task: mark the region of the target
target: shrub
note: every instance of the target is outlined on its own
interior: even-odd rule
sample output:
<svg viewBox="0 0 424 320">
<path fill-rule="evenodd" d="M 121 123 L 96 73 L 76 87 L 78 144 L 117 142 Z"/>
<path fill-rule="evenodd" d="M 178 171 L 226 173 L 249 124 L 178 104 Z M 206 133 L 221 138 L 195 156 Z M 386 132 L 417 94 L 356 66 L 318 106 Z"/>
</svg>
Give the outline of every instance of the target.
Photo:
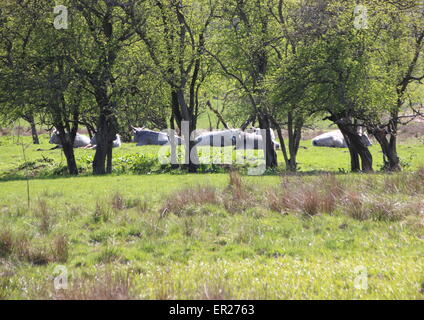
<svg viewBox="0 0 424 320">
<path fill-rule="evenodd" d="M 411 174 L 409 179 L 408 184 L 413 192 L 416 194 L 420 194 L 424 193 L 424 167 L 420 167 L 416 172 Z"/>
<path fill-rule="evenodd" d="M 288 193 L 283 192 L 279 192 L 274 189 L 270 189 L 265 195 L 266 202 L 268 205 L 269 209 L 275 212 L 282 213 L 286 213 L 286 211 L 291 210 L 296 208 L 296 205 L 294 205 L 293 199 L 286 194 Z"/>
<path fill-rule="evenodd" d="M 159 165 L 157 157 L 148 155 L 140 154 L 132 154 L 116 159 L 114 162 L 114 167 L 115 167 L 114 171 L 118 173 L 125 173 L 144 174 L 148 174 L 152 173 L 159 168 Z"/>
<path fill-rule="evenodd" d="M 298 211 L 310 216 L 314 216 L 321 213 L 332 213 L 336 209 L 337 203 L 337 199 L 344 193 L 344 189 L 339 181 L 333 176 L 326 176 L 313 182 L 307 183 L 296 177 L 290 180 L 288 176 L 284 176 L 279 190 L 269 190 L 266 194 L 266 198 L 270 209 L 276 212 L 283 213 L 287 211 Z"/>
<path fill-rule="evenodd" d="M 34 265 L 46 265 L 52 262 L 52 257 L 48 248 L 44 246 L 40 246 L 38 247 L 30 247 L 26 257 L 24 257 L 26 261 Z"/>
<path fill-rule="evenodd" d="M 136 208 L 139 213 L 144 213 L 148 212 L 150 208 L 150 204 L 148 200 L 144 199 L 146 200 L 136 199 L 131 205 L 131 206 Z"/>
</svg>

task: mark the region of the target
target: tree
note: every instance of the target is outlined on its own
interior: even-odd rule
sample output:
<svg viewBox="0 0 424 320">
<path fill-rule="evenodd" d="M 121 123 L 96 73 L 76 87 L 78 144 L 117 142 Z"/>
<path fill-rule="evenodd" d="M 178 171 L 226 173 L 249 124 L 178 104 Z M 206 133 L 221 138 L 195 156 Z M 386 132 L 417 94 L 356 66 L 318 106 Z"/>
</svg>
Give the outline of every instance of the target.
<svg viewBox="0 0 424 320">
<path fill-rule="evenodd" d="M 373 161 L 372 156 L 359 129 L 365 125 L 363 119 L 374 116 L 380 104 L 390 101 L 391 96 L 377 78 L 379 71 L 372 58 L 372 51 L 368 49 L 373 40 L 372 36 L 362 29 L 354 27 L 355 15 L 355 5 L 344 1 L 307 1 L 301 8 L 298 23 L 295 27 L 295 32 L 303 35 L 303 44 L 297 51 L 293 58 L 291 70 L 296 71 L 288 73 L 295 76 L 290 78 L 291 84 L 286 85 L 289 95 L 296 97 L 297 93 L 302 92 L 301 97 L 305 111 L 311 115 L 316 114 L 327 115 L 326 119 L 333 121 L 344 135 L 349 148 L 352 171 L 373 171 Z"/>
<path fill-rule="evenodd" d="M 96 126 L 97 147 L 93 163 L 93 174 L 103 174 L 112 172 L 112 145 L 117 133 L 117 115 L 119 98 L 123 91 L 118 88 L 116 82 L 118 77 L 116 71 L 120 56 L 124 47 L 130 44 L 130 40 L 134 34 L 133 30 L 127 26 L 123 9 L 123 4 L 110 0 L 69 0 L 69 5 L 74 13 L 73 20 L 73 28 L 79 28 L 78 48 L 69 54 L 68 61 L 80 78 L 89 85 L 87 89 L 94 98 L 96 105 L 92 112 L 95 118 Z M 135 2 L 131 0 L 128 5 Z"/>
<path fill-rule="evenodd" d="M 371 47 L 376 54 L 375 63 L 381 66 L 380 79 L 384 79 L 387 87 L 395 97 L 390 103 L 379 108 L 379 113 L 374 119 L 365 119 L 368 129 L 374 136 L 380 145 L 383 153 L 384 169 L 390 171 L 401 171 L 400 159 L 397 152 L 397 135 L 399 126 L 405 121 L 409 121 L 418 115 L 417 110 L 408 110 L 408 105 L 413 105 L 417 102 L 413 90 L 419 91 L 417 86 L 422 88 L 421 82 L 424 78 L 423 62 L 424 44 L 424 11 L 423 4 L 418 1 L 390 2 L 378 1 L 378 19 L 374 19 L 368 32 L 372 32 L 375 40 Z"/>
<path fill-rule="evenodd" d="M 80 88 L 80 82 L 67 64 L 66 51 L 70 49 L 72 44 L 72 34 L 68 32 L 55 30 L 52 24 L 52 9 L 50 1 L 44 0 L 39 0 L 30 2 L 10 1 L 9 6 L 2 9 L 8 9 L 8 21 L 17 29 L 10 29 L 13 38 L 8 42 L 6 59 L 9 63 L 10 71 L 5 78 L 7 82 L 2 84 L 9 87 L 3 89 L 8 95 L 6 102 L 10 107 L 8 112 L 33 121 L 34 114 L 38 115 L 43 124 L 57 128 L 68 166 L 68 172 L 73 175 L 77 175 L 78 171 L 75 159 L 73 147 L 75 136 L 77 132 L 82 96 L 79 92 Z M 24 42 L 20 36 L 19 26 L 29 26 L 24 33 Z M 12 58 L 17 56 L 16 50 L 21 54 L 14 64 Z"/>
<path fill-rule="evenodd" d="M 31 9 L 37 7 L 37 3 L 33 4 L 11 1 L 7 1 L 0 9 L 0 69 L 2 75 L 0 79 L 0 104 L 3 109 L 1 115 L 4 121 L 11 123 L 21 118 L 29 123 L 34 144 L 39 144 L 39 140 L 36 128 L 34 113 L 31 109 L 33 106 L 28 104 L 28 100 L 24 97 L 25 93 L 25 89 L 22 82 L 19 80 L 25 71 L 25 66 L 28 61 L 29 47 L 29 43 L 37 25 L 37 19 L 40 14 Z"/>
<path fill-rule="evenodd" d="M 257 118 L 260 128 L 266 130 L 265 138 L 264 151 L 267 168 L 278 167 L 277 155 L 274 148 L 271 136 L 272 120 L 266 105 L 266 93 L 264 81 L 269 71 L 270 53 L 269 54 L 270 45 L 275 41 L 270 30 L 270 18 L 265 1 L 258 0 L 252 1 L 234 0 L 226 1 L 222 4 L 221 26 L 223 26 L 216 35 L 215 45 L 210 48 L 209 53 L 218 63 L 222 70 L 223 74 L 233 81 L 237 88 L 243 92 L 250 106 L 250 110 L 241 110 L 241 113 L 249 114 L 249 120 L 242 125 L 243 130 L 246 126 Z"/>
<path fill-rule="evenodd" d="M 285 162 L 286 170 L 294 171 L 298 170 L 297 155 L 299 150 L 303 127 L 308 116 L 308 103 L 307 98 L 303 96 L 304 92 L 303 81 L 299 83 L 298 74 L 298 67 L 296 59 L 298 48 L 307 45 L 307 40 L 304 33 L 297 32 L 297 24 L 302 12 L 302 5 L 296 1 L 273 0 L 268 2 L 268 10 L 274 24 L 276 24 L 274 33 L 284 35 L 270 45 L 275 54 L 274 63 L 276 67 L 274 71 L 269 78 L 270 85 L 267 91 L 268 93 L 269 114 L 271 115 L 272 124 L 277 130 L 282 152 Z M 287 145 L 282 132 L 283 127 L 287 129 L 288 142 Z"/>
<path fill-rule="evenodd" d="M 214 16 L 216 5 L 214 1 L 157 0 L 159 1 L 146 1 L 132 4 L 124 7 L 132 27 L 148 52 L 156 73 L 163 81 L 169 85 L 171 92 L 171 101 L 173 118 L 181 130 L 183 121 L 189 124 L 188 130 L 182 132 L 186 142 L 186 160 L 189 172 L 195 172 L 197 168 L 197 152 L 195 146 L 195 142 L 191 140 L 192 133 L 197 129 L 197 118 L 199 114 L 199 95 L 201 87 L 209 72 L 204 53 L 206 44 L 209 39 L 207 32 Z M 172 127 L 174 121 L 170 121 Z"/>
</svg>

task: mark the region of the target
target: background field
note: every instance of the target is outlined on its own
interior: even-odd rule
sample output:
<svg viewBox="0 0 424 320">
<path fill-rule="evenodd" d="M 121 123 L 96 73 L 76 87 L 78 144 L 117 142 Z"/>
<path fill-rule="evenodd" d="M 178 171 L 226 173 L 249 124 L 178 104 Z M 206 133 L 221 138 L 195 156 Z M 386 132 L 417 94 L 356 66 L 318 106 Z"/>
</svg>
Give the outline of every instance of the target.
<svg viewBox="0 0 424 320">
<path fill-rule="evenodd" d="M 65 174 L 66 160 L 61 150 L 35 151 L 39 149 L 49 150 L 53 145 L 48 144 L 49 135 L 41 135 L 40 140 L 42 145 L 36 146 L 32 145 L 30 137 L 0 136 L 0 179 L 11 179 L 24 176 L 29 168 L 39 176 L 49 176 L 56 168 L 60 174 Z M 347 149 L 314 148 L 310 140 L 302 140 L 298 158 L 300 172 L 348 172 L 350 168 L 350 159 Z M 421 136 L 420 138 L 409 138 L 399 145 L 399 154 L 402 160 L 403 168 L 407 171 L 413 171 L 424 164 L 424 149 Z M 134 143 L 129 143 L 118 149 L 114 149 L 115 173 L 122 174 L 124 170 L 126 158 L 136 155 L 144 156 L 156 163 L 159 147 L 154 146 L 138 147 Z M 84 168 L 87 174 L 91 174 L 91 168 L 90 163 L 94 156 L 94 151 L 77 149 L 76 156 L 79 166 Z M 382 154 L 378 145 L 374 145 L 370 149 L 374 157 L 375 169 L 379 170 L 383 164 Z M 24 145 L 27 162 L 31 162 L 35 165 L 24 166 L 22 144 Z M 280 165 L 285 166 L 281 151 L 277 151 Z M 152 174 L 157 167 L 157 166 L 152 166 Z"/>
</svg>

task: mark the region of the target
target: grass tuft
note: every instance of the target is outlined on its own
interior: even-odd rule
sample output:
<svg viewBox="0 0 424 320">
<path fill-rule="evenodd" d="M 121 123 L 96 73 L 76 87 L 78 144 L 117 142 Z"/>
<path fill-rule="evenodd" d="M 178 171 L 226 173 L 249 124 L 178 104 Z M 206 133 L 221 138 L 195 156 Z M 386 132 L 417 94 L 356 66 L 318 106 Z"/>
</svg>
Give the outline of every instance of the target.
<svg viewBox="0 0 424 320">
<path fill-rule="evenodd" d="M 50 232 L 53 225 L 53 217 L 49 207 L 45 199 L 40 199 L 37 204 L 37 206 L 34 211 L 34 215 L 38 218 L 39 222 L 39 226 L 40 232 L 44 234 L 48 234 Z"/>
<path fill-rule="evenodd" d="M 117 192 L 113 194 L 111 201 L 111 206 L 112 208 L 115 212 L 120 211 L 127 209 L 126 203 L 124 197 L 121 193 Z"/>
<path fill-rule="evenodd" d="M 9 230 L 4 230 L 0 231 L 0 257 L 5 257 L 9 256 L 12 252 L 13 248 L 13 236 L 11 231 Z"/>
<path fill-rule="evenodd" d="M 111 208 L 108 204 L 98 200 L 96 203 L 96 206 L 94 211 L 92 217 L 94 223 L 107 222 L 109 221 L 112 216 Z"/>
<path fill-rule="evenodd" d="M 65 263 L 68 261 L 69 253 L 69 249 L 68 238 L 64 235 L 57 235 L 54 240 L 53 242 L 52 251 L 53 260 L 60 263 Z"/>
<path fill-rule="evenodd" d="M 362 195 L 358 193 L 354 192 L 350 192 L 345 195 L 345 196 L 343 200 L 343 210 L 346 214 L 354 219 L 361 221 L 367 220 L 369 217 L 369 212 L 365 209 L 364 202 Z"/>
</svg>

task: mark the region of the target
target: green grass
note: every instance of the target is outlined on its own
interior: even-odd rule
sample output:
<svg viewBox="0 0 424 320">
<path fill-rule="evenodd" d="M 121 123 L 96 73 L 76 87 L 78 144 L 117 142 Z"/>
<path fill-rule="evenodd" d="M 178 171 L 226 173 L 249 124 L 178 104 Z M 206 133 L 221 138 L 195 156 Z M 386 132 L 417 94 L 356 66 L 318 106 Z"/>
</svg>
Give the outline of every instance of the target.
<svg viewBox="0 0 424 320">
<path fill-rule="evenodd" d="M 304 172 L 311 171 L 341 171 L 348 172 L 350 169 L 350 162 L 349 151 L 346 149 L 340 149 L 318 148 L 311 146 L 311 141 L 304 141 L 300 144 L 308 149 L 300 149 L 299 152 L 298 159 L 300 170 Z M 424 165 L 424 146 L 422 141 L 411 139 L 405 143 L 401 143 L 398 148 L 398 152 L 401 159 L 404 170 L 410 171 Z M 370 149 L 373 156 L 375 170 L 379 170 L 383 165 L 383 157 L 379 145 L 373 145 Z M 279 155 L 281 159 L 283 157 Z"/>
<path fill-rule="evenodd" d="M 204 286 L 227 294 L 228 298 L 307 299 L 411 299 L 423 298 L 419 288 L 423 282 L 424 260 L 424 229 L 403 222 L 358 221 L 339 211 L 331 215 L 321 215 L 309 218 L 294 213 L 286 216 L 268 210 L 260 203 L 244 212 L 232 215 L 221 207 L 207 205 L 192 209 L 190 215 L 178 217 L 171 214 L 161 220 L 159 210 L 166 196 L 174 191 L 201 184 L 208 184 L 224 188 L 228 180 L 226 175 L 183 176 L 163 175 L 159 176 L 137 176 L 40 180 L 31 181 L 31 210 L 26 209 L 25 181 L 2 182 L 0 192 L 1 230 L 12 230 L 13 234 L 24 234 L 31 238 L 31 245 L 44 244 L 48 249 L 57 235 L 65 235 L 69 240 L 69 257 L 66 263 L 53 262 L 40 267 L 12 256 L 0 260 L 0 273 L 7 274 L 8 284 L 3 294 L 8 298 L 41 298 L 52 292 L 50 287 L 55 266 L 65 264 L 74 279 L 84 278 L 108 272 L 128 272 L 134 277 L 133 284 L 137 298 L 168 298 L 200 298 L 204 292 Z M 141 199 L 148 202 L 147 210 L 132 208 L 115 211 L 110 207 L 110 200 L 117 191 L 127 200 Z M 48 233 L 41 232 L 39 217 L 33 213 L 39 211 L 39 199 L 46 201 L 51 219 L 51 227 Z M 368 269 L 368 291 L 359 290 L 354 288 L 355 268 L 362 266 Z M 259 178 L 245 178 L 247 184 L 254 184 L 262 188 L 279 185 L 279 177 L 263 177 Z M 96 206 L 99 202 L 107 207 L 106 219 L 95 219 Z M 345 176 L 348 181 L 358 179 L 353 176 Z"/>
<path fill-rule="evenodd" d="M 348 172 L 350 169 L 350 163 L 349 152 L 345 149 L 316 148 L 312 146 L 311 141 L 302 141 L 298 157 L 299 167 L 301 172 L 319 172 L 323 171 L 336 172 Z M 50 176 L 52 168 L 58 168 L 66 166 L 66 160 L 61 150 L 41 151 L 35 151 L 38 149 L 49 149 L 53 146 L 48 143 L 48 136 L 43 135 L 40 137 L 41 145 L 35 146 L 30 143 L 30 137 L 21 137 L 20 141 L 24 143 L 26 156 L 28 162 L 33 162 L 36 164 L 30 167 L 32 175 L 45 171 L 45 175 Z M 17 170 L 24 163 L 23 156 L 22 146 L 17 143 L 17 137 L 0 137 L 0 179 L 12 178 L 25 176 L 27 173 L 25 169 Z M 424 146 L 419 139 L 411 139 L 404 143 L 399 144 L 398 151 L 405 171 L 412 171 L 424 165 Z M 140 154 L 155 158 L 160 148 L 155 146 L 138 147 L 133 143 L 129 143 L 120 148 L 114 150 L 114 157 L 115 161 L 120 161 L 123 157 Z M 85 150 L 77 149 L 75 152 L 77 161 L 80 166 L 85 168 L 87 173 L 90 174 L 90 162 L 94 154 L 94 150 Z M 374 161 L 374 168 L 378 171 L 383 165 L 382 153 L 378 145 L 374 145 L 370 149 L 373 155 Z M 284 168 L 284 161 L 281 151 L 277 151 L 280 166 Z M 118 165 L 115 169 L 118 170 L 122 167 Z M 123 173 L 119 171 L 116 173 Z"/>
<path fill-rule="evenodd" d="M 228 174 L 179 175 L 171 174 L 64 177 L 51 177 L 29 180 L 31 207 L 27 207 L 26 181 L 12 178 L 0 181 L 0 299 L 56 298 L 64 294 L 64 298 L 103 297 L 101 287 L 107 285 L 108 292 L 117 287 L 132 298 L 157 299 L 424 299 L 424 234 L 423 211 L 411 208 L 422 203 L 423 192 L 410 192 L 407 181 L 414 178 L 415 173 L 389 176 L 382 174 L 370 175 L 342 174 L 337 177 L 350 192 L 360 192 L 366 200 L 378 204 L 383 200 L 393 202 L 393 207 L 405 206 L 405 215 L 398 219 L 371 218 L 360 221 L 350 215 L 348 206 L 341 205 L 332 213 L 323 213 L 310 217 L 295 209 L 282 214 L 268 208 L 267 190 L 274 188 L 283 192 L 287 186 L 278 176 L 243 177 L 244 185 L 253 187 L 248 196 L 249 206 L 232 213 L 220 204 L 191 205 L 183 210 L 184 214 L 163 213 L 162 208 L 173 193 L 190 188 L 193 194 L 200 184 L 217 187 L 222 197 L 230 194 Z M 298 158 L 303 171 L 312 171 L 348 169 L 348 155 L 342 150 L 312 148 L 307 140 Z M 12 171 L 22 164 L 22 150 L 5 136 L 0 141 L 0 172 Z M 400 154 L 411 164 L 406 168 L 413 173 L 422 162 L 424 147 L 413 141 L 400 148 Z M 58 293 L 52 288 L 57 265 L 67 266 L 71 289 Z M 63 162 L 60 151 L 37 152 L 31 144 L 27 149 L 27 158 L 32 161 L 46 157 Z M 123 148 L 116 150 L 115 157 L 138 152 L 150 154 L 156 151 L 155 147 L 139 148 L 126 143 Z M 368 288 L 364 290 L 355 288 L 358 267 L 366 267 Z M 313 183 L 316 189 L 327 190 L 320 183 L 320 175 L 300 178 L 303 183 Z M 117 280 L 122 274 L 130 279 L 129 289 Z M 77 150 L 77 158 L 84 158 L 94 151 Z M 59 250 L 58 239 L 67 240 L 67 249 Z M 393 184 L 399 189 L 394 193 L 387 186 Z M 7 230 L 14 244 L 9 248 Z M 41 148 L 49 147 L 45 136 Z M 378 156 L 378 148 L 372 147 L 374 155 Z M 108 298 L 118 298 L 112 293 Z"/>
</svg>

